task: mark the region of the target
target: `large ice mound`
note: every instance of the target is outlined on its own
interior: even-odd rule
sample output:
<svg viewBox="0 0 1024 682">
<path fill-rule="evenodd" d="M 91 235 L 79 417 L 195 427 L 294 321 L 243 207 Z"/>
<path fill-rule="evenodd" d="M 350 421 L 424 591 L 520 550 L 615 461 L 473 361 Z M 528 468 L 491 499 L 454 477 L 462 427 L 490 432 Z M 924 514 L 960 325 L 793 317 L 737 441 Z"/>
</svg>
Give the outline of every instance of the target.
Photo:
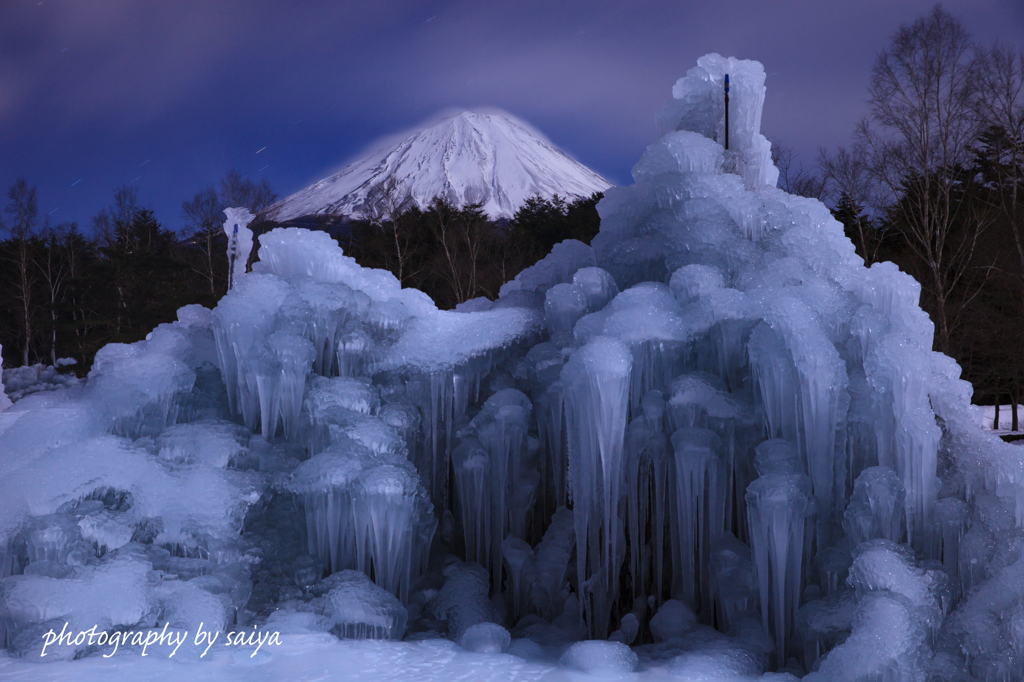
<svg viewBox="0 0 1024 682">
<path fill-rule="evenodd" d="M 60 620 L 125 627 L 259 624 L 347 638 L 459 641 L 446 657 L 492 655 L 514 670 L 512 654 L 603 674 L 655 671 L 687 679 L 792 679 L 791 673 L 824 680 L 1010 680 L 1024 676 L 1024 463 L 1021 451 L 981 432 L 969 413 L 970 388 L 951 359 L 931 351 L 933 326 L 918 306 L 920 285 L 888 262 L 866 268 L 824 205 L 782 192 L 759 124 L 765 91 L 761 65 L 708 54 L 673 87 L 673 101 L 658 114 L 660 138 L 639 159 L 630 187 L 610 189 L 598 207 L 603 224 L 592 245 L 566 241 L 502 288 L 500 299 L 443 311 L 384 271 L 362 269 L 324 233 L 282 228 L 260 236 L 260 260 L 211 311 L 193 306 L 137 344 L 107 346 L 84 385 L 27 396 L 0 414 L 0 636 L 11 652 L 32 656 L 38 633 Z M 731 78 L 730 149 L 725 151 L 722 83 Z"/>
</svg>

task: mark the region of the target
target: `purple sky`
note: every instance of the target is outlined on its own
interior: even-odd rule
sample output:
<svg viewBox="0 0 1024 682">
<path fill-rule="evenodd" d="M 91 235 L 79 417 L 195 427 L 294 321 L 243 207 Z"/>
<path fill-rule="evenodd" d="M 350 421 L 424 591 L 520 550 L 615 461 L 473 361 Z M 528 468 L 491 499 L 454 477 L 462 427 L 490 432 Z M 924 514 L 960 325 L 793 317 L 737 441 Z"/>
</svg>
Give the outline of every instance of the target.
<svg viewBox="0 0 1024 682">
<path fill-rule="evenodd" d="M 654 137 L 654 113 L 669 98 L 672 85 L 707 51 L 760 60 L 769 74 L 762 132 L 794 148 L 800 162 L 812 164 L 819 148 L 848 143 L 854 123 L 865 114 L 865 93 L 874 57 L 899 25 L 930 11 L 932 0 L 646 2 L 483 0 L 470 2 L 183 0 L 0 0 L 0 190 L 21 175 L 39 188 L 40 210 L 54 222 L 74 220 L 85 226 L 121 183 L 135 183 L 141 199 L 167 227 L 181 227 L 180 203 L 233 167 L 256 179 L 267 178 L 281 197 L 329 174 L 378 136 L 399 131 L 450 107 L 498 106 L 529 121 L 572 155 L 616 183 L 629 182 L 629 170 Z M 981 42 L 1024 43 L 1024 3 L 1019 0 L 958 0 L 942 4 Z"/>
</svg>

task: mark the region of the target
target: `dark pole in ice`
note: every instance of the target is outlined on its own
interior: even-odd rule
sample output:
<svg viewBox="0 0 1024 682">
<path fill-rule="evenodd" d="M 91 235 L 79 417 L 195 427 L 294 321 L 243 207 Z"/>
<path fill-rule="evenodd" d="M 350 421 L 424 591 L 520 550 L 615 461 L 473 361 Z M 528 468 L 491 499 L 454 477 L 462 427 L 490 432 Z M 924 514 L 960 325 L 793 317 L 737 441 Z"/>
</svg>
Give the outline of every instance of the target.
<svg viewBox="0 0 1024 682">
<path fill-rule="evenodd" d="M 229 289 L 233 288 L 233 276 L 234 265 L 236 258 L 238 238 L 238 226 L 237 223 L 233 225 L 232 235 L 229 242 L 229 278 L 228 287 Z"/>
<path fill-rule="evenodd" d="M 725 126 L 724 149 L 729 150 L 729 93 L 730 85 L 729 74 L 725 74 L 724 79 L 724 88 Z"/>
</svg>

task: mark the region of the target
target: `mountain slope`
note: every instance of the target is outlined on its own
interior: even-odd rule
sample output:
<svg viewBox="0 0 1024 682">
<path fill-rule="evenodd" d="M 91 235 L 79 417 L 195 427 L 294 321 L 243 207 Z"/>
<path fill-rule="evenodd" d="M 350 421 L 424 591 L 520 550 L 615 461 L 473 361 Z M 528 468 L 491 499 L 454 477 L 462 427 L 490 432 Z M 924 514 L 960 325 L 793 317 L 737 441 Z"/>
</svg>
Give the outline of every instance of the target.
<svg viewBox="0 0 1024 682">
<path fill-rule="evenodd" d="M 384 203 L 427 208 L 435 196 L 442 196 L 459 207 L 480 202 L 490 218 L 510 217 L 532 195 L 549 198 L 556 193 L 564 197 L 585 197 L 608 188 L 610 183 L 557 148 L 539 132 L 506 112 L 489 110 L 463 112 L 404 136 L 396 143 L 379 145 L 375 150 L 340 171 L 282 200 L 276 207 L 276 219 L 282 222 L 302 216 L 332 213 L 358 218 L 369 216 Z M 381 195 L 393 194 L 390 202 Z"/>
</svg>

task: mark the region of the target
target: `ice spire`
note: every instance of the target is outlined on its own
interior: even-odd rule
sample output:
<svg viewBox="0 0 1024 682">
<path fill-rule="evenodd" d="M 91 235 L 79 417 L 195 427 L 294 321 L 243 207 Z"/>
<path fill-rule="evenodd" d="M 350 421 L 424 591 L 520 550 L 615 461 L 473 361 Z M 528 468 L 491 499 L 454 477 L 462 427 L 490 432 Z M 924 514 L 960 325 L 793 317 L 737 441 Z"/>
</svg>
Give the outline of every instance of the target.
<svg viewBox="0 0 1024 682">
<path fill-rule="evenodd" d="M 222 227 L 228 239 L 228 258 L 229 262 L 228 283 L 228 289 L 234 288 L 240 278 L 245 275 L 247 262 L 253 246 L 253 233 L 247 226 L 255 217 L 244 206 L 224 209 L 227 219 Z"/>
<path fill-rule="evenodd" d="M 780 665 L 786 660 L 801 594 L 803 560 L 805 545 L 805 519 L 812 509 L 810 483 L 804 475 L 786 472 L 787 466 L 779 466 L 766 471 L 748 487 L 746 496 L 752 553 L 760 592 L 763 628 L 774 639 L 776 662 Z"/>
</svg>

